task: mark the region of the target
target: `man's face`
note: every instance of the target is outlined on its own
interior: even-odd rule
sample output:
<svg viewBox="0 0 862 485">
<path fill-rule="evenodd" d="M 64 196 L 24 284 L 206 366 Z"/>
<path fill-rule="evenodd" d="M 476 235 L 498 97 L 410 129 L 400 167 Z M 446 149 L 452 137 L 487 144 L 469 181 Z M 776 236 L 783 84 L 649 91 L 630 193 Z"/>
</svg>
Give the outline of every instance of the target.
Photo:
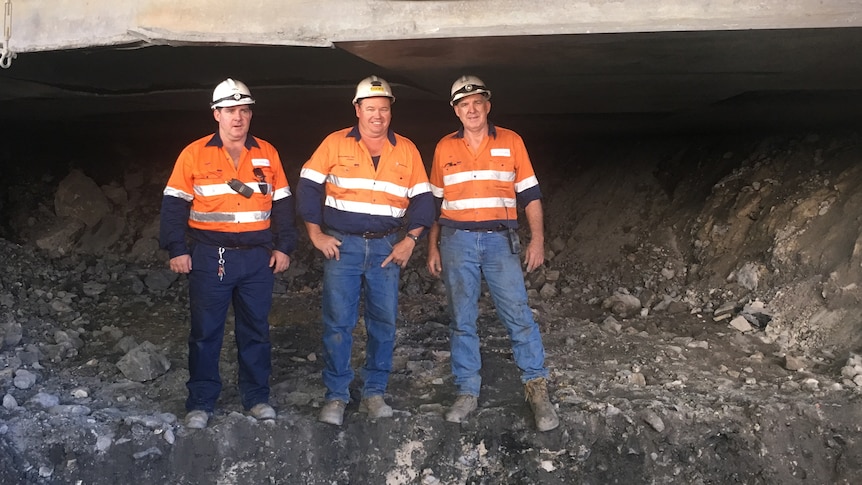
<svg viewBox="0 0 862 485">
<path fill-rule="evenodd" d="M 386 136 L 391 120 L 391 100 L 386 97 L 373 97 L 360 100 L 355 106 L 360 134 L 364 136 L 375 137 Z"/>
<path fill-rule="evenodd" d="M 213 111 L 214 117 L 219 125 L 219 132 L 222 139 L 229 141 L 241 141 L 247 136 L 250 126 L 250 121 L 252 117 L 252 111 L 248 104 L 236 106 L 218 108 Z"/>
<path fill-rule="evenodd" d="M 455 113 L 467 131 L 474 130 L 485 129 L 487 126 L 487 117 L 491 108 L 491 102 L 482 94 L 475 94 L 461 98 L 453 107 Z"/>
</svg>

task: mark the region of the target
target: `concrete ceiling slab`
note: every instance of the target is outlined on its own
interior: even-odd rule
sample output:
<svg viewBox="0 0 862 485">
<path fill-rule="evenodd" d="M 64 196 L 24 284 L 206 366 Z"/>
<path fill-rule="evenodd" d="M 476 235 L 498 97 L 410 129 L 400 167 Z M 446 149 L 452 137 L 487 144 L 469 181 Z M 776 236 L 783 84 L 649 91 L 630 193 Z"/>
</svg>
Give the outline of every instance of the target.
<svg viewBox="0 0 862 485">
<path fill-rule="evenodd" d="M 541 35 L 340 42 L 333 48 L 286 46 L 152 46 L 138 43 L 124 46 L 30 53 L 17 58 L 12 68 L 0 70 L 0 121 L 76 118 L 91 115 L 154 111 L 199 113 L 206 105 L 213 85 L 229 75 L 247 82 L 261 101 L 259 109 L 300 110 L 346 106 L 356 81 L 374 72 L 394 83 L 400 109 L 427 110 L 434 116 L 451 116 L 447 103 L 449 86 L 458 75 L 469 72 L 481 76 L 494 92 L 494 113 L 532 118 L 552 125 L 565 118 L 588 130 L 639 129 L 686 130 L 729 123 L 734 127 L 788 120 L 786 112 L 808 121 L 841 123 L 855 120 L 862 97 L 862 28 L 812 29 Z"/>
</svg>

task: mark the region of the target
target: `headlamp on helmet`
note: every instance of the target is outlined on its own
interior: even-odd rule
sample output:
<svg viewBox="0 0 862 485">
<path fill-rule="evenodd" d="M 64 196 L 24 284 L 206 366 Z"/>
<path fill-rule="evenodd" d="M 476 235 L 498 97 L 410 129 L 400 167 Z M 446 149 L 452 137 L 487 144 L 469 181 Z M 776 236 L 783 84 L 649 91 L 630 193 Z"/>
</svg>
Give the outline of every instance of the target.
<svg viewBox="0 0 862 485">
<path fill-rule="evenodd" d="M 247 86 L 242 82 L 229 78 L 222 82 L 214 89 L 211 104 L 211 109 L 215 109 L 225 107 L 254 104 L 255 102 Z"/>
<path fill-rule="evenodd" d="M 476 76 L 468 75 L 464 75 L 457 79 L 453 84 L 451 88 L 450 99 L 450 105 L 454 106 L 456 102 L 462 98 L 475 94 L 483 94 L 486 99 L 490 99 L 491 95 L 491 91 L 487 88 L 482 80 Z"/>
<path fill-rule="evenodd" d="M 388 82 L 374 75 L 364 79 L 357 85 L 355 94 L 352 103 L 355 104 L 362 99 L 372 97 L 388 97 L 394 104 L 395 98 Z"/>
</svg>

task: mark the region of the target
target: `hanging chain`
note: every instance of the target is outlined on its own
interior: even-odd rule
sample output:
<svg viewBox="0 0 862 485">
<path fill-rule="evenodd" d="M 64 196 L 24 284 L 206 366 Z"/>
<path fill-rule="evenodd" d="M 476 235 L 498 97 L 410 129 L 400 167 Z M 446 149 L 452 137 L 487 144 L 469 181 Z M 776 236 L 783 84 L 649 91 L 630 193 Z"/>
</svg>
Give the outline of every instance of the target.
<svg viewBox="0 0 862 485">
<path fill-rule="evenodd" d="M 11 65 L 12 58 L 18 57 L 16 53 L 10 51 L 8 47 L 9 41 L 11 37 L 11 19 L 12 5 L 11 0 L 5 0 L 3 38 L 0 44 L 0 67 L 5 68 L 9 68 Z"/>
</svg>

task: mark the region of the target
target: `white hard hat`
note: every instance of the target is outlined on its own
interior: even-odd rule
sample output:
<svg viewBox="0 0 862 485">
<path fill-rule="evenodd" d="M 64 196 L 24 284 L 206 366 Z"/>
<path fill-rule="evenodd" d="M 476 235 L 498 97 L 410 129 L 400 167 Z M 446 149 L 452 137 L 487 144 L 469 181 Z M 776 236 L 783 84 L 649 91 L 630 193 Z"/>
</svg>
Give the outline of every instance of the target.
<svg viewBox="0 0 862 485">
<path fill-rule="evenodd" d="M 454 105 L 455 102 L 461 98 L 475 94 L 482 94 L 489 100 L 491 96 L 491 91 L 486 87 L 481 79 L 472 75 L 465 75 L 458 78 L 453 84 L 451 88 L 450 101 L 450 105 Z"/>
<path fill-rule="evenodd" d="M 352 102 L 355 105 L 359 100 L 370 97 L 387 97 L 391 99 L 392 103 L 396 101 L 388 82 L 377 76 L 373 75 L 364 79 L 357 85 L 355 95 Z"/>
<path fill-rule="evenodd" d="M 248 87 L 242 82 L 229 78 L 217 85 L 213 92 L 211 107 L 213 109 L 233 106 L 254 104 L 255 102 Z"/>
</svg>

